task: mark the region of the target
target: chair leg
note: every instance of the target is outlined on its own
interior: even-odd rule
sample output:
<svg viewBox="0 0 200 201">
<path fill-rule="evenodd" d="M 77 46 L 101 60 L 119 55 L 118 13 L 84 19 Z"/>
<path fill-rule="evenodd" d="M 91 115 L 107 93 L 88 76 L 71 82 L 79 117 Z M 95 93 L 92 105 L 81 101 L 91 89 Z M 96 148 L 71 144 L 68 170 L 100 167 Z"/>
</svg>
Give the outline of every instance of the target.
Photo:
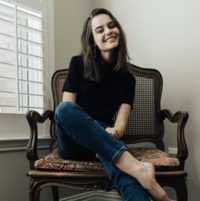
<svg viewBox="0 0 200 201">
<path fill-rule="evenodd" d="M 174 190 L 176 190 L 177 197 L 177 201 L 188 201 L 188 198 L 187 189 L 183 189 L 179 188 Z"/>
<path fill-rule="evenodd" d="M 53 201 L 59 201 L 59 196 L 58 187 L 56 186 L 52 186 L 52 189 Z"/>
<path fill-rule="evenodd" d="M 179 180 L 178 184 L 175 188 L 177 196 L 177 201 L 188 201 L 188 195 L 187 190 L 186 179 L 184 178 L 185 179 L 181 179 L 181 181 Z"/>
<path fill-rule="evenodd" d="M 38 183 L 35 181 L 33 180 L 35 179 L 31 179 L 29 191 L 29 201 L 40 201 L 40 190 L 42 189 L 36 187 L 38 186 L 36 184 Z"/>
</svg>

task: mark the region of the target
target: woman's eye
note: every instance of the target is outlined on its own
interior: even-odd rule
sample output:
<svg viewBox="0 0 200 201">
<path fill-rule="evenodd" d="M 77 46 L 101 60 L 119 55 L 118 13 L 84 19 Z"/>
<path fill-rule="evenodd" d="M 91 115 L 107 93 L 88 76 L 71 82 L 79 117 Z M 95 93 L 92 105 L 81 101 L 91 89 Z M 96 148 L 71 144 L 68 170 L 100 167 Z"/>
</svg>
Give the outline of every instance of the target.
<svg viewBox="0 0 200 201">
<path fill-rule="evenodd" d="M 114 25 L 110 25 L 110 28 L 114 28 L 117 27 L 113 24 Z"/>
<path fill-rule="evenodd" d="M 104 31 L 102 30 L 98 30 L 97 33 L 102 33 Z"/>
</svg>

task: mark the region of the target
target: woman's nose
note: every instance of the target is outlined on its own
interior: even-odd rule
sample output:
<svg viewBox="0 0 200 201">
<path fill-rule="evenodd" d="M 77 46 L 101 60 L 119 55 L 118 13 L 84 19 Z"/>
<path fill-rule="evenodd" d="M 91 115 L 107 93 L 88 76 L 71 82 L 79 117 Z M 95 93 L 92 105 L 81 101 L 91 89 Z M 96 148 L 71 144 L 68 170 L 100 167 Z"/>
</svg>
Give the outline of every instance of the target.
<svg viewBox="0 0 200 201">
<path fill-rule="evenodd" d="M 106 30 L 106 35 L 111 35 L 112 34 L 112 30 L 108 28 Z"/>
</svg>

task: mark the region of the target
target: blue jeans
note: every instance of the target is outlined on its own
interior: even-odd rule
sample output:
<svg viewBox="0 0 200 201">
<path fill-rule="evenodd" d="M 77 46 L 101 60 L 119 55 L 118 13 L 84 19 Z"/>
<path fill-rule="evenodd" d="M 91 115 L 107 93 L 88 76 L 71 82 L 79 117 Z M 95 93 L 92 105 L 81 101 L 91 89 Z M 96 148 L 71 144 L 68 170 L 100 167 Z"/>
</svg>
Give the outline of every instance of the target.
<svg viewBox="0 0 200 201">
<path fill-rule="evenodd" d="M 91 118 L 85 110 L 75 103 L 66 101 L 59 104 L 56 110 L 55 115 L 55 119 L 59 141 L 58 152 L 61 158 L 66 159 L 77 160 L 100 160 L 104 168 L 106 174 L 124 201 L 149 201 L 149 197 L 147 192 L 140 184 L 136 179 L 120 170 L 114 165 L 117 160 L 121 155 L 124 151 L 128 151 L 128 149 L 124 142 L 120 140 L 117 140 L 107 133 L 105 129 L 106 127 L 110 127 L 112 125 L 101 122 L 95 120 Z M 100 155 L 99 159 L 95 158 L 96 152 Z"/>
</svg>

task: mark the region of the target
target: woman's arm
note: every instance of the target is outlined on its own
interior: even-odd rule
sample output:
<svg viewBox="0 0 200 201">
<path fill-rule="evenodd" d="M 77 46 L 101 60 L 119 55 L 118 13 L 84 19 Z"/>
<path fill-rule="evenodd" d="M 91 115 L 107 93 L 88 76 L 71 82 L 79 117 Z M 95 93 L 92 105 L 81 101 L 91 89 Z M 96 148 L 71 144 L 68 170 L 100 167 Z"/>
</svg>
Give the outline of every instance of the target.
<svg viewBox="0 0 200 201">
<path fill-rule="evenodd" d="M 118 140 L 119 139 L 123 136 L 125 131 L 129 115 L 131 108 L 132 107 L 128 104 L 122 103 L 124 104 L 121 104 L 117 117 L 114 127 L 107 127 L 105 130 L 116 139 Z"/>
<path fill-rule="evenodd" d="M 121 104 L 117 117 L 114 127 L 117 130 L 119 137 L 118 139 L 122 137 L 124 134 L 126 127 L 127 123 L 131 108 L 132 107 L 128 104 L 122 103 L 124 104 Z"/>
<path fill-rule="evenodd" d="M 126 126 L 128 119 L 131 108 L 132 107 L 128 104 L 122 103 L 124 104 L 121 104 L 117 117 L 114 127 L 109 127 L 105 129 L 106 131 L 116 139 L 118 140 L 119 139 L 123 136 L 126 128 Z M 99 154 L 96 154 L 96 158 L 100 158 Z"/>
<path fill-rule="evenodd" d="M 63 101 L 62 99 L 63 103 L 65 101 L 76 102 L 77 93 L 75 92 L 76 93 L 68 92 L 65 91 L 63 94 Z"/>
</svg>

